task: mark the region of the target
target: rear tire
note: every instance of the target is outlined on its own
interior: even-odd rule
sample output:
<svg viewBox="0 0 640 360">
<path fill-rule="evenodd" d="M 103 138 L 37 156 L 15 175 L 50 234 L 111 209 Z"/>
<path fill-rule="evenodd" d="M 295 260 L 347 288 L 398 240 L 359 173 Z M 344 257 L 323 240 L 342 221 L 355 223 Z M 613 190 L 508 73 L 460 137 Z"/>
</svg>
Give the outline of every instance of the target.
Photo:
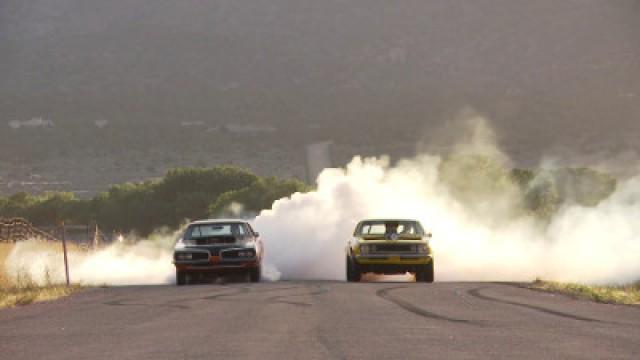
<svg viewBox="0 0 640 360">
<path fill-rule="evenodd" d="M 351 258 L 347 256 L 346 261 L 346 269 L 347 281 L 350 282 L 359 282 L 361 279 L 361 274 L 360 270 L 357 265 Z"/>
<path fill-rule="evenodd" d="M 261 281 L 261 267 L 260 265 L 257 267 L 249 270 L 249 278 L 250 282 L 256 283 Z"/>
<path fill-rule="evenodd" d="M 184 272 L 180 271 L 176 271 L 176 282 L 177 286 L 182 286 L 187 284 L 187 274 Z"/>
</svg>

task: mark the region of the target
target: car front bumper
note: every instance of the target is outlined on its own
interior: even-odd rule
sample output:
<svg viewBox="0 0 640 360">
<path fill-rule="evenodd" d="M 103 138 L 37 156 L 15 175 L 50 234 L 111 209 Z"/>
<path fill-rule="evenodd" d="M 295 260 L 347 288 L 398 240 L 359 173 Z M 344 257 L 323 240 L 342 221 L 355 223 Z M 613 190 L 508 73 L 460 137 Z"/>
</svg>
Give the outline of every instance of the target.
<svg viewBox="0 0 640 360">
<path fill-rule="evenodd" d="M 223 253 L 217 256 L 211 255 L 210 251 L 204 250 L 189 249 L 185 250 L 176 250 L 176 253 L 200 253 L 199 259 L 187 260 L 176 260 L 174 254 L 174 259 L 173 263 L 178 271 L 200 272 L 221 272 L 245 270 L 255 268 L 260 266 L 260 259 L 258 256 L 252 257 L 245 257 L 239 258 L 235 257 L 231 258 L 225 258 Z"/>
<path fill-rule="evenodd" d="M 364 255 L 360 255 L 356 255 L 354 260 L 359 265 L 425 265 L 431 263 L 434 257 L 430 254 L 368 254 Z"/>
</svg>

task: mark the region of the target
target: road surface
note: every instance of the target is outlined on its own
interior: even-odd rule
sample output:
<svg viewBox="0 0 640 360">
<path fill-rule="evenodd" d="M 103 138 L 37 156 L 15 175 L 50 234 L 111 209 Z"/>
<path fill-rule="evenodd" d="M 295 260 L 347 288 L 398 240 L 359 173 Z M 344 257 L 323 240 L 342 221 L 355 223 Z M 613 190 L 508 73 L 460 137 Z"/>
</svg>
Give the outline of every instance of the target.
<svg viewBox="0 0 640 360">
<path fill-rule="evenodd" d="M 599 304 L 527 289 L 515 284 L 478 283 L 357 283 L 309 281 L 250 284 L 211 284 L 181 287 L 167 286 L 118 287 L 89 289 L 69 298 L 0 311 L 0 359 L 237 359 L 505 359 L 636 359 L 640 358 L 640 308 Z"/>
</svg>

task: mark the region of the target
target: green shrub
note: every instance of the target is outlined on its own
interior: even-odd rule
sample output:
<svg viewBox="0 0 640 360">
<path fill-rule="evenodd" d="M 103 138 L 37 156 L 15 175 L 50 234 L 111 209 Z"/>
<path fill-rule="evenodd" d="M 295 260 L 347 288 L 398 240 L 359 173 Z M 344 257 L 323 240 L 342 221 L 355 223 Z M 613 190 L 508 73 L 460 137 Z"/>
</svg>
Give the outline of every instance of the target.
<svg viewBox="0 0 640 360">
<path fill-rule="evenodd" d="M 269 207 L 277 199 L 306 189 L 306 185 L 296 180 L 279 180 L 275 178 L 261 178 L 244 169 L 228 166 L 222 166 L 211 168 L 182 168 L 170 170 L 163 179 L 138 183 L 128 183 L 116 185 L 88 200 L 77 199 L 72 193 L 52 192 L 37 197 L 26 193 L 18 193 L 8 198 L 0 198 L 0 217 L 23 217 L 38 225 L 52 225 L 61 222 L 83 224 L 96 221 L 104 231 L 136 232 L 143 236 L 162 226 L 176 228 L 187 219 L 197 219 L 207 217 L 215 203 L 222 209 L 232 201 L 242 202 L 253 213 Z"/>
<path fill-rule="evenodd" d="M 512 179 L 509 172 L 503 165 L 489 157 L 478 155 L 453 155 L 443 160 L 439 168 L 440 179 L 448 186 L 453 195 L 466 204 L 473 204 L 486 199 L 494 198 L 504 193 L 515 189 Z"/>
<path fill-rule="evenodd" d="M 309 191 L 310 187 L 298 180 L 291 179 L 287 180 L 280 180 L 274 177 L 263 177 L 256 180 L 249 186 L 239 190 L 230 191 L 223 194 L 214 202 L 209 206 L 209 216 L 225 216 L 236 215 L 230 205 L 234 203 L 241 204 L 243 212 L 247 214 L 256 214 L 265 209 L 270 209 L 274 201 L 282 198 L 287 197 L 296 192 L 302 192 Z"/>
<path fill-rule="evenodd" d="M 514 169 L 511 173 L 512 180 L 518 184 L 523 194 L 524 204 L 526 210 L 543 219 L 550 219 L 563 204 L 576 204 L 582 206 L 595 206 L 608 197 L 614 192 L 617 186 L 617 180 L 611 175 L 587 168 L 559 168 L 557 169 L 545 169 L 536 171 L 523 169 Z"/>
<path fill-rule="evenodd" d="M 197 219 L 209 216 L 222 216 L 235 215 L 229 206 L 234 203 L 242 204 L 244 214 L 255 214 L 270 208 L 274 201 L 297 192 L 310 191 L 310 187 L 298 180 L 283 180 L 272 177 L 259 177 L 247 170 L 230 166 L 209 168 L 180 168 L 169 171 L 164 178 L 152 181 L 115 185 L 90 200 L 77 199 L 72 193 L 50 192 L 40 196 L 35 196 L 22 192 L 6 198 L 0 196 L 0 217 L 23 217 L 38 225 L 52 225 L 63 221 L 74 224 L 85 224 L 96 221 L 104 231 L 137 232 L 142 235 L 147 235 L 160 226 L 176 228 L 187 219 Z M 583 206 L 595 206 L 615 191 L 618 182 L 611 175 L 587 168 L 564 168 L 547 170 L 509 169 L 488 157 L 473 155 L 455 155 L 443 160 L 440 166 L 440 177 L 455 197 L 470 208 L 482 212 L 498 203 L 499 199 L 515 199 L 520 201 L 512 204 L 541 219 L 550 219 L 563 204 L 577 204 Z"/>
</svg>

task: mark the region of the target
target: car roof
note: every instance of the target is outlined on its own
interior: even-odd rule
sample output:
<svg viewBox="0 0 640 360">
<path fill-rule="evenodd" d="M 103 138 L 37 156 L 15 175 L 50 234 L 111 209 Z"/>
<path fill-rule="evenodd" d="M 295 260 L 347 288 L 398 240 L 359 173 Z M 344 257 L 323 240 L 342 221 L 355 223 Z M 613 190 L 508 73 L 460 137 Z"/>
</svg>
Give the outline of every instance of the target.
<svg viewBox="0 0 640 360">
<path fill-rule="evenodd" d="M 415 219 L 411 219 L 391 218 L 383 218 L 385 219 L 379 218 L 376 218 L 372 219 L 365 219 L 360 221 L 360 223 L 367 222 L 392 222 L 390 221 L 397 222 L 419 222 L 419 221 Z"/>
<path fill-rule="evenodd" d="M 247 223 L 247 221 L 242 219 L 202 219 L 204 220 L 193 221 L 188 225 L 207 224 L 230 223 Z"/>
</svg>

